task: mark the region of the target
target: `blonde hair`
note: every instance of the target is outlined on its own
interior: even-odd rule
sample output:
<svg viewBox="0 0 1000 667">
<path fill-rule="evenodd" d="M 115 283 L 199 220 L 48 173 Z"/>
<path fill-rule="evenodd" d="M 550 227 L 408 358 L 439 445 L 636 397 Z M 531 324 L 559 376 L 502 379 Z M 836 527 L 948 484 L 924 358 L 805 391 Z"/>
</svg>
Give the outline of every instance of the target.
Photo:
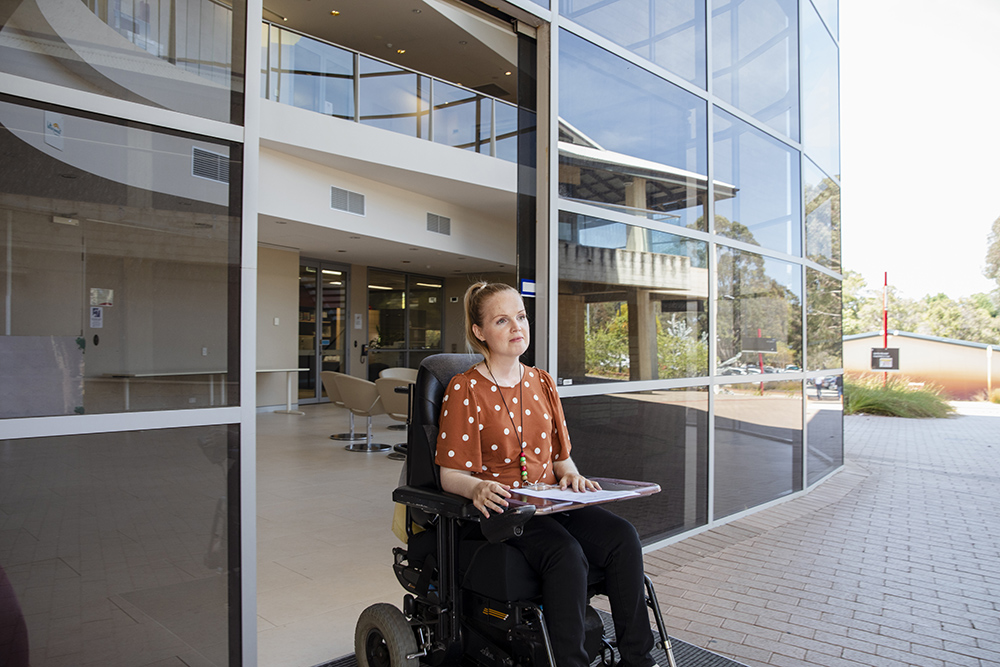
<svg viewBox="0 0 1000 667">
<path fill-rule="evenodd" d="M 464 299 L 465 315 L 465 332 L 467 344 L 472 350 L 483 355 L 489 361 L 490 351 L 487 344 L 475 335 L 473 325 L 484 327 L 482 308 L 489 298 L 499 293 L 507 291 L 518 293 L 512 286 L 504 283 L 489 283 L 481 281 L 470 286 L 466 292 Z"/>
</svg>

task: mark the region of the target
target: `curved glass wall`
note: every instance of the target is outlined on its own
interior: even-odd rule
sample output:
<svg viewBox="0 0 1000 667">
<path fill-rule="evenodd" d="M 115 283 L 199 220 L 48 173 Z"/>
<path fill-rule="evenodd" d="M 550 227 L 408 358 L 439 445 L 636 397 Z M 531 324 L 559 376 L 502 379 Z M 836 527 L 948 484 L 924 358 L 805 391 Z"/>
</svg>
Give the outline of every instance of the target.
<svg viewBox="0 0 1000 667">
<path fill-rule="evenodd" d="M 708 391 L 703 385 L 683 389 L 627 392 L 589 396 L 562 398 L 573 447 L 573 458 L 582 471 L 605 477 L 644 480 L 658 483 L 662 490 L 659 494 L 606 506 L 631 521 L 645 542 L 684 532 L 705 524 L 708 519 Z M 627 443 L 627 448 L 610 447 L 608 443 Z"/>
<path fill-rule="evenodd" d="M 835 180 L 827 176 L 815 166 L 807 157 L 803 162 L 803 170 L 806 225 L 806 257 L 835 271 L 841 271 L 841 215 L 840 186 Z"/>
<path fill-rule="evenodd" d="M 721 99 L 747 113 L 772 129 L 794 140 L 799 140 L 798 69 L 798 0 L 712 0 L 713 80 L 715 94 Z"/>
<path fill-rule="evenodd" d="M 235 33 L 244 30 L 246 3 L 212 0 L 12 0 L 0 15 L 0 71 L 31 79 L 225 122 L 243 124 L 243 38 Z"/>
<path fill-rule="evenodd" d="M 837 375 L 819 379 L 807 384 L 806 398 L 807 454 L 806 466 L 808 484 L 814 484 L 844 464 L 843 444 L 843 409 L 842 376 Z"/>
<path fill-rule="evenodd" d="M 604 219 L 561 212 L 559 230 L 559 382 L 565 384 L 699 377 L 708 374 L 708 323 L 707 318 L 708 278 L 707 243 L 663 232 Z"/>
<path fill-rule="evenodd" d="M 718 293 L 716 302 L 717 356 L 716 373 L 722 375 L 750 375 L 776 373 L 802 368 L 802 289 L 801 266 L 761 255 L 720 246 L 718 250 Z"/>
<path fill-rule="evenodd" d="M 725 112 L 716 110 L 714 117 L 713 157 L 716 180 L 731 184 L 732 197 L 716 196 L 715 213 L 715 232 L 729 238 L 793 255 L 801 255 L 800 173 L 798 152 L 780 141 Z"/>
<path fill-rule="evenodd" d="M 560 33 L 559 192 L 561 198 L 584 201 L 619 211 L 693 229 L 706 229 L 704 210 L 707 200 L 707 122 L 706 101 L 564 30 Z"/>
<path fill-rule="evenodd" d="M 840 140 L 839 49 L 812 6 L 806 2 L 802 16 L 802 141 L 806 155 L 813 159 L 826 173 L 840 178 Z"/>
<path fill-rule="evenodd" d="M 1 320 L 0 351 L 5 379 L 0 400 L 1 417 L 17 417 L 197 408 L 238 404 L 238 286 L 230 275 L 238 267 L 239 229 L 240 151 L 229 144 L 95 120 L 67 112 L 0 101 L 0 151 L 5 157 L 0 184 L 0 275 L 6 305 Z"/>
<path fill-rule="evenodd" d="M 562 15 L 702 88 L 706 88 L 705 0 L 560 0 L 560 11 Z"/>
<path fill-rule="evenodd" d="M 803 399 L 801 381 L 768 381 L 717 386 L 715 399 L 714 458 L 714 518 L 718 519 L 782 497 L 802 489 Z"/>
</svg>

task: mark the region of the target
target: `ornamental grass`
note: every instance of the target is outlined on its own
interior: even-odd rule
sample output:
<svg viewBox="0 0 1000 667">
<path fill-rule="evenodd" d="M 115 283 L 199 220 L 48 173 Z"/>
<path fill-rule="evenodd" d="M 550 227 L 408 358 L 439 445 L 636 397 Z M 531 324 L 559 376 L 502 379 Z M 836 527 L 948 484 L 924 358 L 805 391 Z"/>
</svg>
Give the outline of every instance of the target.
<svg viewBox="0 0 1000 667">
<path fill-rule="evenodd" d="M 884 385 L 883 374 L 869 374 L 845 378 L 844 401 L 844 414 L 862 414 L 911 418 L 940 418 L 950 416 L 956 411 L 942 396 L 939 388 L 931 385 L 911 386 L 907 378 L 891 374 Z"/>
</svg>

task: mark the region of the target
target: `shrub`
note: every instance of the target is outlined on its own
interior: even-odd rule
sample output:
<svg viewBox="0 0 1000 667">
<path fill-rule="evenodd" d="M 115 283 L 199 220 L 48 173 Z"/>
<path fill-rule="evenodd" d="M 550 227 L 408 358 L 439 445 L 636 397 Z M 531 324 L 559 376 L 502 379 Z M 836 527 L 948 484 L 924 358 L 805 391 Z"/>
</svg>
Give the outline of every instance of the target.
<svg viewBox="0 0 1000 667">
<path fill-rule="evenodd" d="M 890 376 L 887 384 L 883 385 L 883 377 L 879 373 L 857 377 L 846 378 L 844 397 L 844 414 L 864 414 L 913 418 L 939 418 L 951 415 L 955 410 L 941 395 L 940 389 L 931 385 L 914 388 L 909 387 L 907 379 L 896 375 Z"/>
<path fill-rule="evenodd" d="M 993 389 L 991 393 L 989 394 L 988 399 L 990 402 L 1000 404 L 1000 388 L 996 389 Z"/>
</svg>

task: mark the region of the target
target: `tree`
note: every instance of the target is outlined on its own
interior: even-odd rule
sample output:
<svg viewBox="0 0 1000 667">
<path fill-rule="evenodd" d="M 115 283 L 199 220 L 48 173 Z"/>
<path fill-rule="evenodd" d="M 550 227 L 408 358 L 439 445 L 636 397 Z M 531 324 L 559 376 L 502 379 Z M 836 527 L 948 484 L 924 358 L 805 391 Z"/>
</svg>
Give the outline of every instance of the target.
<svg viewBox="0 0 1000 667">
<path fill-rule="evenodd" d="M 987 239 L 987 249 L 985 261 L 984 275 L 988 278 L 995 281 L 1000 290 L 1000 216 L 993 222 L 991 231 Z"/>
</svg>

